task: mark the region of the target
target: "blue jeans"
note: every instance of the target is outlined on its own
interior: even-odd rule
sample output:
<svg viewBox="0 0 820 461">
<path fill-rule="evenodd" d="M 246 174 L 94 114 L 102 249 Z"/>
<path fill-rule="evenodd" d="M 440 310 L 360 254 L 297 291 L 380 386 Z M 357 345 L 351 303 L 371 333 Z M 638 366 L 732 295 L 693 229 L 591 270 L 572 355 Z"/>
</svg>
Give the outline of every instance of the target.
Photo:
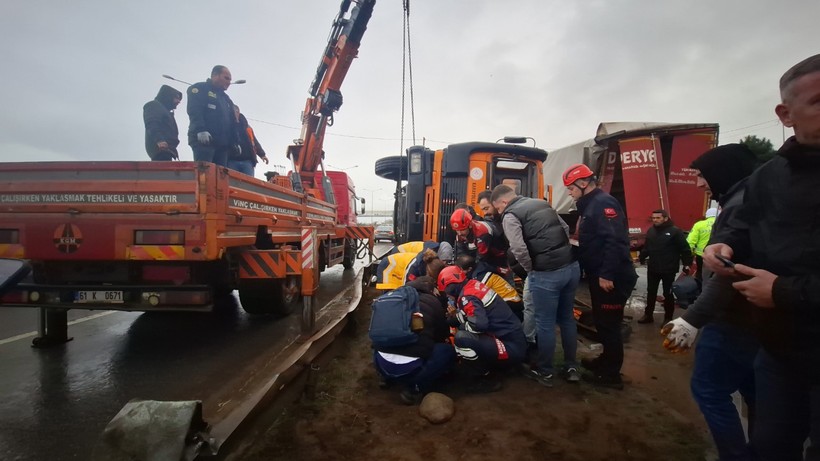
<svg viewBox="0 0 820 461">
<path fill-rule="evenodd" d="M 537 364 L 538 370 L 546 374 L 553 374 L 553 361 L 556 345 L 555 328 L 556 324 L 560 327 L 562 344 L 564 352 L 565 368 L 579 367 L 576 359 L 577 343 L 577 329 L 573 313 L 574 298 L 580 277 L 580 269 L 577 261 L 558 270 L 546 271 L 531 271 L 527 277 L 528 288 L 531 293 L 533 304 L 538 347 L 538 357 Z"/>
<path fill-rule="evenodd" d="M 535 319 L 534 306 L 532 298 L 532 294 L 529 288 L 529 277 L 527 277 L 524 282 L 523 293 L 522 300 L 523 298 L 523 309 L 524 307 L 522 327 L 528 343 L 536 344 L 536 334 Z"/>
<path fill-rule="evenodd" d="M 198 145 L 191 145 L 194 161 L 199 161 L 210 162 L 222 166 L 227 166 L 228 153 L 231 148 L 226 146 L 217 147 Z"/>
<path fill-rule="evenodd" d="M 720 461 L 741 460 L 752 460 L 751 455 L 737 410 L 732 400 L 731 394 L 738 390 L 749 408 L 749 432 L 752 432 L 755 412 L 754 360 L 760 345 L 752 332 L 746 329 L 723 323 L 714 323 L 704 326 L 695 352 L 695 362 L 691 382 L 691 391 L 708 425 L 719 454 Z"/>
<path fill-rule="evenodd" d="M 811 383 L 806 380 L 802 371 L 770 355 L 765 349 L 761 348 L 755 360 L 756 409 L 757 413 L 752 439 L 752 447 L 759 460 L 764 461 L 774 460 L 781 461 L 803 460 L 803 449 L 806 438 L 811 437 L 811 445 L 805 451 L 805 460 L 820 460 L 820 395 L 820 385 Z"/>
<path fill-rule="evenodd" d="M 254 165 L 252 161 L 248 160 L 231 160 L 229 159 L 227 164 L 228 168 L 250 176 L 254 176 Z"/>
<path fill-rule="evenodd" d="M 374 351 L 374 364 L 377 370 L 385 379 L 405 385 L 419 391 L 424 394 L 430 392 L 434 387 L 439 378 L 440 378 L 452 369 L 456 361 L 456 354 L 452 345 L 448 343 L 438 343 L 434 345 L 431 355 L 423 362 L 422 366 L 411 373 L 398 377 L 394 377 L 384 373 L 375 358 L 376 351 Z"/>
</svg>

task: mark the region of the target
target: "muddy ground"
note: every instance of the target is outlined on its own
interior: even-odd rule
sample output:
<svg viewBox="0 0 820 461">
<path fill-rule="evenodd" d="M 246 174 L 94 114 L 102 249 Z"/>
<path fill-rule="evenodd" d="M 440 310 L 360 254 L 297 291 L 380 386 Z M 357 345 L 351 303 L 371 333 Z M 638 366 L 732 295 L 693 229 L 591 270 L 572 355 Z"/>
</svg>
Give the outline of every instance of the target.
<svg viewBox="0 0 820 461">
<path fill-rule="evenodd" d="M 396 390 L 381 390 L 372 363 L 367 331 L 369 308 L 359 308 L 354 315 L 358 329 L 346 338 L 342 352 L 322 367 L 314 400 L 305 399 L 289 407 L 260 433 L 238 458 L 250 460 L 438 460 L 622 460 L 713 460 L 715 455 L 705 424 L 688 390 L 693 354 L 671 354 L 663 350 L 659 333 L 661 314 L 656 314 L 655 325 L 640 325 L 632 321 L 633 332 L 627 345 L 623 372 L 627 384 L 623 391 L 596 388 L 584 383 L 574 385 L 559 380 L 552 389 L 520 376 L 506 377 L 503 390 L 489 394 L 467 394 L 453 386 L 445 392 L 455 400 L 456 413 L 452 421 L 439 425 L 430 424 L 418 415 L 417 407 L 401 405 Z M 645 303 L 645 289 L 638 285 L 626 312 L 637 319 Z M 595 355 L 594 343 L 583 337 L 579 357 Z M 366 298 L 361 305 L 369 306 Z"/>
</svg>

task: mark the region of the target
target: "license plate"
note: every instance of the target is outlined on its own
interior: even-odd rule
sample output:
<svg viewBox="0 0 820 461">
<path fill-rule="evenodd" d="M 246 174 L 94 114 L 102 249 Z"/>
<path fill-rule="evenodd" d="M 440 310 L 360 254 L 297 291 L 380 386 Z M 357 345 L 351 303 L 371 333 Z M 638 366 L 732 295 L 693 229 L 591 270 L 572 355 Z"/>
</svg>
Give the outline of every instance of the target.
<svg viewBox="0 0 820 461">
<path fill-rule="evenodd" d="M 75 303 L 123 303 L 123 291 L 78 291 L 75 296 Z"/>
</svg>

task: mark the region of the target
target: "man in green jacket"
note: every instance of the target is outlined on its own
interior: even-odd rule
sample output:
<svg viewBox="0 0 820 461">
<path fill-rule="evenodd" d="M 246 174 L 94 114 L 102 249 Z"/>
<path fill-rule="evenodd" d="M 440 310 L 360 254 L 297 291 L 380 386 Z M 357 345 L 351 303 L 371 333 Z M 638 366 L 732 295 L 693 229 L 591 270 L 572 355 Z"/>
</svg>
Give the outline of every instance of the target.
<svg viewBox="0 0 820 461">
<path fill-rule="evenodd" d="M 717 208 L 708 208 L 705 215 L 705 219 L 699 221 L 694 224 L 687 237 L 687 241 L 695 257 L 697 268 L 695 275 L 696 280 L 702 280 L 703 250 L 707 245 L 711 235 L 711 231 L 717 215 Z"/>
</svg>

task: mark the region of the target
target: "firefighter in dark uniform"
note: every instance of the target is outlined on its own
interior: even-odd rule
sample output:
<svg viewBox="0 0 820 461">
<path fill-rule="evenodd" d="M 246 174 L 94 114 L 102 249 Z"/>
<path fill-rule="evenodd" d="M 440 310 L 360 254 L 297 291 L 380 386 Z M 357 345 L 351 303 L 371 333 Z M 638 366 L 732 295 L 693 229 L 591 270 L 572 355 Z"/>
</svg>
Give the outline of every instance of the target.
<svg viewBox="0 0 820 461">
<path fill-rule="evenodd" d="M 438 274 L 438 291 L 447 295 L 449 303 L 448 316 L 451 320 L 451 325 L 458 327 L 454 339 L 455 350 L 465 365 L 469 366 L 477 377 L 466 390 L 473 392 L 492 392 L 500 389 L 502 385 L 490 371 L 514 369 L 523 362 L 526 352 L 526 340 L 519 320 L 506 303 L 497 293 L 476 279 L 468 279 L 466 274 L 459 266 L 448 266 Z"/>
<path fill-rule="evenodd" d="M 624 388 L 620 372 L 623 362 L 623 344 L 621 332 L 625 303 L 630 296 L 638 278 L 631 259 L 627 225 L 624 212 L 616 199 L 598 187 L 594 174 L 585 164 L 575 164 L 563 173 L 563 181 L 570 195 L 576 202 L 580 217 L 578 226 L 579 260 L 587 275 L 595 326 L 604 352 L 594 360 L 582 360 L 582 364 L 594 374 L 586 379 L 594 384 L 619 389 Z"/>
<path fill-rule="evenodd" d="M 224 66 L 218 65 L 213 68 L 210 79 L 190 86 L 187 91 L 188 102 L 187 109 L 190 120 L 188 135 L 188 141 L 193 151 L 194 160 L 210 162 L 226 167 L 229 154 L 240 151 L 238 143 L 233 103 L 225 92 L 231 84 L 231 72 Z"/>
<path fill-rule="evenodd" d="M 500 226 L 490 221 L 482 221 L 474 218 L 470 211 L 465 209 L 456 209 L 450 219 L 450 226 L 456 233 L 456 254 L 460 256 L 464 254 L 475 257 L 477 262 L 475 272 L 479 277 L 488 272 L 494 272 L 512 283 L 514 276 L 509 264 L 507 255 L 509 248 L 509 244 L 504 236 Z"/>
</svg>

